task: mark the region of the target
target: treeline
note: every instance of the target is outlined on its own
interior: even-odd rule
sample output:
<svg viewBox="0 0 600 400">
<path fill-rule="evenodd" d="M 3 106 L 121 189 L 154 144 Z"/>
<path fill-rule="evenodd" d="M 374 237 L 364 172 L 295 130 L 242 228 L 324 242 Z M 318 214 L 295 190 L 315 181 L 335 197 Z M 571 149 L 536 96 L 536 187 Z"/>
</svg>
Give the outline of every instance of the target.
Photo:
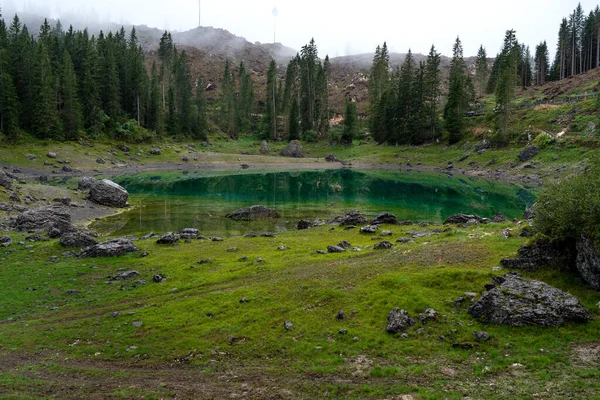
<svg viewBox="0 0 600 400">
<path fill-rule="evenodd" d="M 205 138 L 206 127 L 202 97 L 203 90 L 193 91 L 192 82 L 185 52 L 178 52 L 170 39 L 170 34 L 164 34 L 160 50 L 160 68 L 153 64 L 151 75 L 147 73 L 143 49 L 139 45 L 135 27 L 128 35 L 122 27 L 119 32 L 89 36 L 88 30 L 74 31 L 72 27 L 64 31 L 60 23 L 53 27 L 45 20 L 35 38 L 16 16 L 8 26 L 0 16 L 0 129 L 9 141 L 15 141 L 26 131 L 40 139 L 75 140 L 82 136 L 97 138 L 104 134 L 118 139 L 143 139 L 150 132 L 188 135 L 197 138 Z"/>
</svg>

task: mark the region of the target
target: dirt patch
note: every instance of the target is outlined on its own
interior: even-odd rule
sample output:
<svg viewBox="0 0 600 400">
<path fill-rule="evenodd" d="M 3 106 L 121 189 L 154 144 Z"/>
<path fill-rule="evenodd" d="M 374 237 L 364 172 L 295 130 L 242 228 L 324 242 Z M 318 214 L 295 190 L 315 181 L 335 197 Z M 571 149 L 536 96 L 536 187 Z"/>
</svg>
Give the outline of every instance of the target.
<svg viewBox="0 0 600 400">
<path fill-rule="evenodd" d="M 542 105 L 539 105 L 535 107 L 535 111 L 541 111 L 548 110 L 552 110 L 560 107 L 559 105 L 555 105 L 546 104 Z"/>
<path fill-rule="evenodd" d="M 580 365 L 597 365 L 600 361 L 600 342 L 590 342 L 592 343 L 580 344 L 574 344 L 571 353 L 571 358 L 574 363 Z"/>
</svg>

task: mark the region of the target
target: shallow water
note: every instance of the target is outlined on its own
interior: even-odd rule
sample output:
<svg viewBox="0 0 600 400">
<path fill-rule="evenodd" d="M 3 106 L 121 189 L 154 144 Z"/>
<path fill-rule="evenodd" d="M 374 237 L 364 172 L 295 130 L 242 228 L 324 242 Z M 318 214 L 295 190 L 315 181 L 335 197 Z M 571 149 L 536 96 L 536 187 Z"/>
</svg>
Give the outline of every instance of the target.
<svg viewBox="0 0 600 400">
<path fill-rule="evenodd" d="M 235 236 L 253 232 L 292 230 L 300 219 L 329 219 L 355 209 L 373 217 L 384 211 L 395 213 L 399 220 L 439 223 L 453 213 L 474 213 L 484 217 L 491 217 L 500 211 L 510 218 L 520 217 L 525 209 L 534 203 L 534 194 L 521 186 L 463 177 L 450 177 L 444 174 L 409 172 L 370 171 L 366 172 L 343 169 L 339 170 L 292 172 L 237 173 L 211 176 L 198 172 L 144 174 L 114 178 L 131 193 L 130 203 L 136 209 L 95 223 L 92 228 L 104 234 L 124 235 L 129 234 L 162 233 L 190 227 L 199 228 L 203 235 Z M 225 218 L 226 214 L 239 208 L 259 204 L 277 209 L 283 217 L 279 221 L 237 222 Z"/>
</svg>

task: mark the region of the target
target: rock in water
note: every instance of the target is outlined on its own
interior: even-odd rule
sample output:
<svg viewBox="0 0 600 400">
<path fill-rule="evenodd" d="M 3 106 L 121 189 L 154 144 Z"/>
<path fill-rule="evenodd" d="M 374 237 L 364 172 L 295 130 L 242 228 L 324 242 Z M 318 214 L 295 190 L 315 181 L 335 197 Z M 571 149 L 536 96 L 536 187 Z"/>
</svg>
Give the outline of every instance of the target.
<svg viewBox="0 0 600 400">
<path fill-rule="evenodd" d="M 264 139 L 262 142 L 262 146 L 260 150 L 260 152 L 263 156 L 264 155 L 269 153 L 269 149 L 268 144 Z"/>
<path fill-rule="evenodd" d="M 280 155 L 285 157 L 302 158 L 304 157 L 303 149 L 299 141 L 295 140 L 293 140 L 289 142 L 289 143 L 280 153 Z"/>
<path fill-rule="evenodd" d="M 87 247 L 78 252 L 77 256 L 81 258 L 87 258 L 110 257 L 121 256 L 130 253 L 139 251 L 137 247 L 130 240 L 124 239 L 117 239 L 114 240 Z"/>
<path fill-rule="evenodd" d="M 388 322 L 386 330 L 387 332 L 392 334 L 405 331 L 408 328 L 414 324 L 414 319 L 410 318 L 407 311 L 396 308 L 388 313 Z"/>
<path fill-rule="evenodd" d="M 465 224 L 473 220 L 477 221 L 478 223 L 482 223 L 483 219 L 480 217 L 476 215 L 460 214 L 456 214 L 447 218 L 447 220 L 443 223 L 446 224 Z"/>
<path fill-rule="evenodd" d="M 549 327 L 554 326 L 560 326 L 567 322 L 587 322 L 589 318 L 589 313 L 580 303 L 577 298 L 569 294 L 540 281 L 523 279 L 519 274 L 510 273 L 502 277 L 495 277 L 492 284 L 493 288 L 483 295 L 480 300 L 469 308 L 469 313 L 474 317 L 486 323 L 515 326 L 523 326 L 528 325 Z"/>
<path fill-rule="evenodd" d="M 78 248 L 91 246 L 97 244 L 97 241 L 93 237 L 86 233 L 82 232 L 73 232 L 67 233 L 61 235 L 59 242 L 63 247 Z"/>
<path fill-rule="evenodd" d="M 15 222 L 16 229 L 20 231 L 43 230 L 50 232 L 51 230 L 56 232 L 55 237 L 58 237 L 64 233 L 76 231 L 75 229 L 71 224 L 71 216 L 61 207 L 48 206 L 24 212 L 18 216 Z"/>
<path fill-rule="evenodd" d="M 378 224 L 376 225 L 383 224 L 392 224 L 394 225 L 398 223 L 397 219 L 395 215 L 390 213 L 385 212 L 380 214 L 370 222 L 373 224 Z"/>
<path fill-rule="evenodd" d="M 122 208 L 127 205 L 128 197 L 128 192 L 119 185 L 109 180 L 94 181 L 90 188 L 90 200 L 102 205 L 108 206 L 109 207 Z"/>
<path fill-rule="evenodd" d="M 596 290 L 600 290 L 600 254 L 596 249 L 593 240 L 585 236 L 583 236 L 577 243 L 577 257 L 576 266 L 579 273 L 583 280 Z"/>
<path fill-rule="evenodd" d="M 259 205 L 255 205 L 247 208 L 240 209 L 232 213 L 226 215 L 226 217 L 237 221 L 251 221 L 267 219 L 274 219 L 281 218 L 280 214 L 276 210 L 272 209 Z"/>
<path fill-rule="evenodd" d="M 519 159 L 523 162 L 529 161 L 539 153 L 539 149 L 535 146 L 531 145 L 527 147 L 518 155 Z"/>
<path fill-rule="evenodd" d="M 180 240 L 180 236 L 171 232 L 169 232 L 159 238 L 156 242 L 158 244 L 173 244 L 179 241 Z"/>
</svg>

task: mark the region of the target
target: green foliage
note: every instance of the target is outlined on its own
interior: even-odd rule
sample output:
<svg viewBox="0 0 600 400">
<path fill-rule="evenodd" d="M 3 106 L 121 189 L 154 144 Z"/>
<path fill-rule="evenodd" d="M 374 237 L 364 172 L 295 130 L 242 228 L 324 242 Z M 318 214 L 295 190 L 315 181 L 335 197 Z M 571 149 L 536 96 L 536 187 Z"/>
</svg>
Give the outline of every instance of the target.
<svg viewBox="0 0 600 400">
<path fill-rule="evenodd" d="M 356 104 L 350 101 L 346 101 L 345 107 L 344 124 L 341 139 L 342 144 L 347 145 L 351 145 L 354 138 L 358 136 L 358 118 Z"/>
<path fill-rule="evenodd" d="M 448 100 L 445 109 L 446 128 L 449 134 L 449 143 L 452 144 L 461 140 L 464 128 L 464 114 L 466 113 L 468 105 L 467 76 L 466 66 L 463 57 L 463 48 L 459 37 L 457 38 L 453 50 L 453 57 L 451 65 Z"/>
<path fill-rule="evenodd" d="M 553 137 L 548 134 L 544 132 L 542 133 L 541 133 L 533 140 L 533 144 L 540 149 L 544 149 L 548 147 L 554 143 L 555 141 Z"/>
<path fill-rule="evenodd" d="M 124 141 L 131 143 L 138 143 L 148 141 L 153 139 L 154 135 L 152 132 L 138 125 L 136 120 L 129 120 L 122 124 L 118 124 L 115 130 L 114 139 Z"/>
<path fill-rule="evenodd" d="M 310 130 L 303 133 L 303 140 L 308 143 L 316 143 L 318 142 L 318 138 L 317 134 L 314 130 Z"/>
<path fill-rule="evenodd" d="M 600 188 L 600 162 L 596 161 L 583 173 L 549 185 L 540 196 L 535 207 L 535 226 L 536 231 L 548 236 L 551 240 L 578 240 L 583 233 L 595 237 L 600 231 Z"/>
</svg>

